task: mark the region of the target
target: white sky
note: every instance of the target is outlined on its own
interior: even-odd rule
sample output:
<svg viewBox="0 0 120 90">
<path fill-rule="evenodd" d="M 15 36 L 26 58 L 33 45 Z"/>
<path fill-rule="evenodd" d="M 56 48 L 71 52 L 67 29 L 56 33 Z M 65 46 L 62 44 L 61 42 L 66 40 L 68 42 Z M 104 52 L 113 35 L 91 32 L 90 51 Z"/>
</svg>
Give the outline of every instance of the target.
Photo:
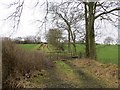
<svg viewBox="0 0 120 90">
<path fill-rule="evenodd" d="M 23 37 L 32 35 L 36 35 L 39 29 L 37 28 L 39 27 L 36 27 L 34 20 L 40 19 L 42 20 L 44 16 L 45 10 L 45 9 L 41 7 L 37 8 L 36 9 L 36 10 L 32 7 L 35 3 L 37 0 L 25 0 L 25 4 L 21 18 L 21 23 L 20 21 L 19 29 L 12 35 L 13 39 L 15 37 Z M 15 0 L 0 0 L 0 36 L 5 37 L 5 36 L 9 36 L 13 31 L 11 27 L 10 28 L 11 24 L 11 23 L 7 21 L 3 21 L 3 19 L 7 17 L 11 11 L 15 10 L 12 7 L 11 9 L 7 8 L 7 5 L 14 1 L 17 1 Z M 104 23 L 102 23 L 101 28 L 100 30 L 99 28 L 99 32 L 102 32 L 103 36 L 101 38 L 97 38 L 97 42 L 98 42 L 102 43 L 105 37 L 108 36 L 112 36 L 115 40 L 118 36 L 118 29 L 111 25 L 110 23 L 106 22 Z M 40 35 L 43 35 L 44 37 L 45 30 L 44 32 L 44 28 L 43 31 L 42 29 Z M 39 3 L 41 4 L 46 0 L 38 0 L 42 2 Z M 49 27 L 49 26 L 47 27 L 48 29 L 51 28 L 51 26 Z M 53 1 L 55 0 L 51 0 L 49 1 Z M 45 40 L 43 39 L 42 39 L 43 41 Z M 56 0 L 59 1 L 61 0 Z M 38 11 L 39 9 L 39 13 Z"/>
</svg>

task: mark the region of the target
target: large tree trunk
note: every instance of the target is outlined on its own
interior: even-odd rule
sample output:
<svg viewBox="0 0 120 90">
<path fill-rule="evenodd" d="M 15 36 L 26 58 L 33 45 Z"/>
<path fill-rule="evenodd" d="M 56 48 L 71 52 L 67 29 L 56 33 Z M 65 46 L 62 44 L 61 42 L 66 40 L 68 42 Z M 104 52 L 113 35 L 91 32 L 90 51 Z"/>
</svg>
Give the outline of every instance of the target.
<svg viewBox="0 0 120 90">
<path fill-rule="evenodd" d="M 95 9 L 94 6 L 95 8 L 95 3 L 93 2 L 89 2 L 89 22 L 90 36 L 90 58 L 92 59 L 96 59 L 96 46 L 95 41 L 94 28 L 94 24 L 95 18 L 94 20 L 95 14 L 94 13 Z"/>
<path fill-rule="evenodd" d="M 87 5 L 85 3 L 85 15 L 86 29 L 86 55 L 87 57 L 92 59 L 96 59 L 96 47 L 95 40 L 94 29 L 94 25 L 95 17 L 94 19 L 95 15 L 94 11 L 95 13 L 95 9 L 94 6 L 95 8 L 95 3 L 93 2 L 88 2 Z M 87 7 L 88 4 L 88 9 Z"/>
<path fill-rule="evenodd" d="M 89 58 L 90 56 L 90 32 L 88 26 L 88 13 L 87 15 L 88 12 L 86 2 L 84 3 L 85 7 L 85 23 L 86 35 L 86 57 Z"/>
</svg>

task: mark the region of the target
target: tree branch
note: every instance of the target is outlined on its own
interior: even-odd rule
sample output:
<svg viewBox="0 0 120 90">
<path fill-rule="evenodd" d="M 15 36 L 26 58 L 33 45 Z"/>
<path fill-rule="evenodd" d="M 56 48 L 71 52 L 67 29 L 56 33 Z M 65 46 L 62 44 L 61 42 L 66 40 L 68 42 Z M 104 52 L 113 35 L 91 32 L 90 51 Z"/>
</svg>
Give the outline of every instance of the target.
<svg viewBox="0 0 120 90">
<path fill-rule="evenodd" d="M 95 19 L 96 19 L 102 15 L 110 13 L 114 11 L 116 11 L 120 10 L 120 8 L 114 8 L 114 9 L 104 12 L 101 13 L 96 16 L 95 15 Z"/>
</svg>

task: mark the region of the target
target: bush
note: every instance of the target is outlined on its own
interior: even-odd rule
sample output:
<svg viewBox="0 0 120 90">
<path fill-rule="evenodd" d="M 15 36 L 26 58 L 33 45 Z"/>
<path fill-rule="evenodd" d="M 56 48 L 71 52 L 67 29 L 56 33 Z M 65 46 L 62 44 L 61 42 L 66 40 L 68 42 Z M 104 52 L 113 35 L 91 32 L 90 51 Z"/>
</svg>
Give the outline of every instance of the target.
<svg viewBox="0 0 120 90">
<path fill-rule="evenodd" d="M 5 40 L 3 41 L 2 54 L 3 54 L 2 58 L 3 62 L 2 60 L 3 78 L 3 88 L 4 86 L 4 82 L 6 82 L 8 78 L 14 77 L 15 78 L 19 76 L 19 75 L 24 76 L 24 75 L 29 73 L 30 74 L 36 70 L 46 69 L 46 65 L 48 67 L 52 65 L 52 64 L 46 57 L 45 59 L 45 55 L 41 52 L 40 51 L 38 52 L 39 51 L 30 52 L 23 50 L 25 49 L 20 48 L 15 44 L 9 40 Z"/>
</svg>

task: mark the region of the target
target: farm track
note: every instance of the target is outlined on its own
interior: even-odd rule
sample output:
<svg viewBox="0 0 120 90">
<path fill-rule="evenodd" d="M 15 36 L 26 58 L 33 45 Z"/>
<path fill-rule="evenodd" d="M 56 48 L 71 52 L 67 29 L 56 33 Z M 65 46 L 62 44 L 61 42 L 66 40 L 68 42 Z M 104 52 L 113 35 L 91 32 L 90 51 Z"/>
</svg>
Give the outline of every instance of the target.
<svg viewBox="0 0 120 90">
<path fill-rule="evenodd" d="M 73 68 L 75 72 L 79 74 L 79 79 L 81 83 L 82 81 L 82 87 L 79 88 L 105 88 L 109 85 L 106 84 L 102 81 L 97 78 L 91 74 L 87 72 L 82 68 L 79 68 L 75 66 L 71 63 L 67 62 L 64 63 L 68 64 L 71 68 Z"/>
<path fill-rule="evenodd" d="M 45 80 L 44 79 L 45 88 L 105 88 L 109 87 L 108 85 L 101 80 L 94 76 L 94 75 L 87 72 L 82 68 L 75 67 L 73 64 L 68 61 L 59 61 L 61 62 L 57 63 L 55 67 L 50 70 L 46 71 L 48 72 L 48 76 L 46 76 L 50 78 Z M 58 64 L 61 63 L 63 64 Z"/>
<path fill-rule="evenodd" d="M 71 85 L 73 84 L 67 83 L 67 81 L 65 82 L 60 79 L 62 77 L 58 77 L 60 76 L 54 71 L 56 70 L 51 70 L 50 73 L 49 78 L 51 78 L 47 81 L 46 82 L 46 87 L 49 88 L 75 88 L 75 86 Z"/>
</svg>

